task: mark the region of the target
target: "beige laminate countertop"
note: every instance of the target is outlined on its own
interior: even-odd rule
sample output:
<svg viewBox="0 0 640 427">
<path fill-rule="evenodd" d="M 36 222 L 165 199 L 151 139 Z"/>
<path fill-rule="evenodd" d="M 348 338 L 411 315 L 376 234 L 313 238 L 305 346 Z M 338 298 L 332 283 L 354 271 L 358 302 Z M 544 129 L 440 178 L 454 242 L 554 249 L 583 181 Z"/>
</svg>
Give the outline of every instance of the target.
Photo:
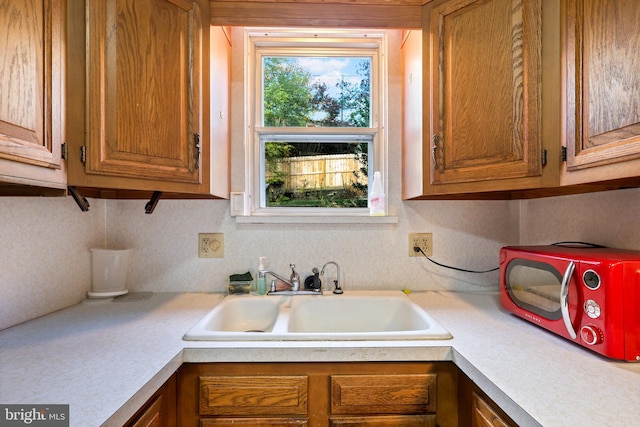
<svg viewBox="0 0 640 427">
<path fill-rule="evenodd" d="M 438 292 L 420 292 L 409 295 L 454 335 L 447 341 L 357 342 L 281 342 L 254 343 L 188 342 L 182 340 L 183 334 L 225 296 L 218 294 L 193 293 L 179 294 L 156 294 L 145 300 L 87 300 L 75 306 L 0 332 L 0 404 L 70 404 L 70 426 L 117 426 L 126 421 L 183 362 L 232 361 L 345 361 L 452 360 L 517 422 L 524 426 L 636 426 L 640 417 L 640 363 L 612 362 L 500 310 L 497 295 Z"/>
</svg>

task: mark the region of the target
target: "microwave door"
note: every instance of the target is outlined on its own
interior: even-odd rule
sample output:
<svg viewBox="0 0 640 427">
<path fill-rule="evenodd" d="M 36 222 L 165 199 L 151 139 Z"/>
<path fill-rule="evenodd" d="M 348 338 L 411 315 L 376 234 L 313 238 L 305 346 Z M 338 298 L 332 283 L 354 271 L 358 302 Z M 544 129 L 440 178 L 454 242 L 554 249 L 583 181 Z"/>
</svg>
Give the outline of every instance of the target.
<svg viewBox="0 0 640 427">
<path fill-rule="evenodd" d="M 563 276 L 560 292 L 560 309 L 563 321 L 569 335 L 572 339 L 576 339 L 577 335 L 572 325 L 569 313 L 569 289 L 572 276 L 575 269 L 575 263 L 572 261 L 570 261 L 565 272 Z"/>
</svg>

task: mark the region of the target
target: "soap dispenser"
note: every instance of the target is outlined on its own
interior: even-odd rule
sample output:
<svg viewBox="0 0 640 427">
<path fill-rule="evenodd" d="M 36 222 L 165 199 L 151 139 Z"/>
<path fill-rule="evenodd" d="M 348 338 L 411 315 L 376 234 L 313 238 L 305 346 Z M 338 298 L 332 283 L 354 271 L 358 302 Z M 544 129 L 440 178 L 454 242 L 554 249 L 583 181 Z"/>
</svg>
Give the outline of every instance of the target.
<svg viewBox="0 0 640 427">
<path fill-rule="evenodd" d="M 258 295 L 266 295 L 267 291 L 266 274 L 265 275 L 264 261 L 267 257 L 261 256 L 259 258 L 258 277 L 256 287 L 256 291 Z"/>
</svg>

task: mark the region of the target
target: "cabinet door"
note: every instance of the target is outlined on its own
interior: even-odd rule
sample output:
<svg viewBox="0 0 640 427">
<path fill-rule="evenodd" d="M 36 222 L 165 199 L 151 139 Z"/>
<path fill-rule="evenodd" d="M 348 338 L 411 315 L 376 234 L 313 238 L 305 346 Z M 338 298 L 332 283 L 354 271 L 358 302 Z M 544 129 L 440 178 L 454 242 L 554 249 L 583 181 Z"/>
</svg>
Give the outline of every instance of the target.
<svg viewBox="0 0 640 427">
<path fill-rule="evenodd" d="M 125 427 L 176 427 L 176 375 L 173 375 L 140 409 L 129 421 L 124 424 Z"/>
<path fill-rule="evenodd" d="M 48 186 L 47 181 L 51 181 L 51 186 L 64 188 L 65 176 L 61 169 L 62 119 L 62 76 L 63 53 L 62 49 L 63 25 L 63 0 L 9 0 L 0 3 L 0 180 Z"/>
<path fill-rule="evenodd" d="M 567 7 L 567 164 L 567 170 L 572 171 L 634 159 L 640 158 L 640 3 L 635 0 L 567 0 Z"/>
<path fill-rule="evenodd" d="M 492 404 L 477 393 L 473 391 L 472 398 L 472 427 L 509 427 L 508 421 L 500 415 L 492 408 Z"/>
<path fill-rule="evenodd" d="M 459 426 L 484 427 L 513 427 L 518 425 L 492 400 L 468 377 L 461 372 L 458 377 L 459 381 L 458 385 L 459 411 Z"/>
<path fill-rule="evenodd" d="M 537 177 L 542 175 L 541 111 L 541 70 L 542 36 L 541 31 L 542 9 L 540 0 L 449 0 L 433 5 L 425 16 L 430 31 L 425 33 L 425 57 L 430 55 L 430 69 L 424 71 L 429 76 L 429 84 L 425 94 L 425 109 L 430 126 L 424 132 L 431 145 L 431 185 L 494 181 L 515 178 Z"/>
<path fill-rule="evenodd" d="M 197 2 L 182 0 L 108 0 L 104 1 L 87 1 L 87 134 L 86 173 L 100 174 L 196 183 L 200 181 L 199 163 L 200 159 L 199 136 L 200 119 L 199 32 L 201 17 Z"/>
</svg>

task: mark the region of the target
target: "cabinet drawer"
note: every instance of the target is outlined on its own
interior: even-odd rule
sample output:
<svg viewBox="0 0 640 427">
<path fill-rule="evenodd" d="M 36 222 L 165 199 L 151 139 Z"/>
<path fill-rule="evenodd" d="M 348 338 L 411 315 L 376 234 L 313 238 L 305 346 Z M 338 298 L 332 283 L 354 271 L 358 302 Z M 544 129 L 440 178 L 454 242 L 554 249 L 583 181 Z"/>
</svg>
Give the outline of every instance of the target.
<svg viewBox="0 0 640 427">
<path fill-rule="evenodd" d="M 201 376 L 199 380 L 199 414 L 204 415 L 305 415 L 307 411 L 308 376 Z"/>
<path fill-rule="evenodd" d="M 199 427 L 281 427 L 305 427 L 309 425 L 307 419 L 287 418 L 277 417 L 279 418 L 228 418 L 206 419 L 200 420 Z"/>
<path fill-rule="evenodd" d="M 436 415 L 395 415 L 393 416 L 364 416 L 352 417 L 331 417 L 329 425 L 331 427 L 386 427 L 390 426 L 397 427 L 436 427 Z"/>
<path fill-rule="evenodd" d="M 437 374 L 400 374 L 396 375 L 331 375 L 331 410 L 332 414 L 388 413 L 392 414 L 401 413 L 407 414 L 436 412 L 436 390 Z"/>
</svg>

